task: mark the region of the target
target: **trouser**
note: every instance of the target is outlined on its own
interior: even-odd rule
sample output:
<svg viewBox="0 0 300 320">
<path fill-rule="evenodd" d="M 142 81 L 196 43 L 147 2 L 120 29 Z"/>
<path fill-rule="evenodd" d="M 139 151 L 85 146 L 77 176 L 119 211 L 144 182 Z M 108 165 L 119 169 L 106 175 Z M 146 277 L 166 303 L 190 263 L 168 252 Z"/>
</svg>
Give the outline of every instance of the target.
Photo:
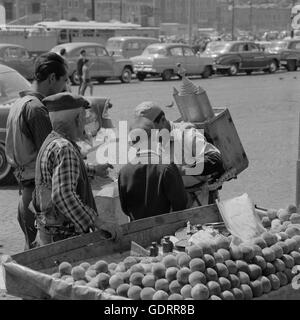
<svg viewBox="0 0 300 320">
<path fill-rule="evenodd" d="M 81 92 L 81 89 L 83 81 L 82 76 L 78 76 L 79 81 L 78 94 L 79 96 Z"/>
<path fill-rule="evenodd" d="M 38 233 L 36 239 L 36 245 L 38 246 L 42 246 L 58 241 L 63 240 L 76 235 L 70 235 L 54 234 L 50 232 L 44 226 L 38 225 Z"/>
<path fill-rule="evenodd" d="M 37 234 L 37 230 L 35 226 L 35 215 L 28 207 L 32 199 L 32 194 L 34 190 L 34 185 L 35 184 L 31 183 L 27 185 L 23 185 L 22 188 L 21 192 L 22 192 L 19 202 L 18 209 L 18 221 L 21 228 L 25 236 L 25 246 L 24 250 L 27 250 L 32 248 L 35 246 L 34 243 Z"/>
<path fill-rule="evenodd" d="M 93 84 L 89 81 L 83 81 L 81 85 L 80 91 L 80 95 L 84 96 L 85 94 L 85 92 L 87 88 L 88 86 L 90 90 L 90 95 L 94 94 L 93 93 Z"/>
<path fill-rule="evenodd" d="M 37 216 L 36 222 L 38 233 L 37 232 L 36 242 L 36 246 L 41 246 L 72 237 L 79 235 L 75 232 L 74 228 L 66 228 L 62 227 L 45 225 L 40 218 L 38 214 Z"/>
</svg>

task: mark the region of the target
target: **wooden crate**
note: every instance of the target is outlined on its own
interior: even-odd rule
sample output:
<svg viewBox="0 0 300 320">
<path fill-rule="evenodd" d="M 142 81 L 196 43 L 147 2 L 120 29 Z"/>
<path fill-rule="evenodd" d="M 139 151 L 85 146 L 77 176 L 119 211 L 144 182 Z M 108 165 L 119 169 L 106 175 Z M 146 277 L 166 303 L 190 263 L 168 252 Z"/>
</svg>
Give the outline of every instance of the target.
<svg viewBox="0 0 300 320">
<path fill-rule="evenodd" d="M 48 275 L 57 272 L 57 268 L 60 262 L 67 261 L 73 265 L 77 265 L 84 261 L 93 263 L 100 259 L 104 259 L 110 262 L 118 262 L 122 260 L 130 254 L 131 242 L 134 241 L 144 247 L 148 247 L 153 241 L 159 241 L 166 235 L 173 235 L 178 229 L 186 226 L 187 220 L 194 224 L 201 224 L 215 222 L 221 219 L 218 209 L 216 205 L 199 207 L 140 220 L 129 223 L 122 226 L 123 236 L 121 240 L 116 242 L 102 238 L 101 232 L 96 232 L 71 238 L 14 255 L 11 258 L 18 263 L 11 262 L 3 263 L 5 277 L 8 294 L 27 299 L 50 299 L 55 291 L 55 298 L 62 299 L 77 299 L 110 300 L 122 299 L 122 298 L 109 295 L 102 292 L 101 290 L 87 287 L 73 286 L 64 282 L 59 279 L 54 279 Z M 57 288 L 62 285 L 64 286 L 63 291 Z"/>
<path fill-rule="evenodd" d="M 166 235 L 172 235 L 180 228 L 186 226 L 187 220 L 194 224 L 199 224 L 217 222 L 221 220 L 220 214 L 216 205 L 210 205 L 162 215 L 156 216 L 150 218 L 134 221 L 130 223 L 122 225 L 123 236 L 121 241 L 117 242 L 103 239 L 101 233 L 95 232 L 71 238 L 13 255 L 12 259 L 22 265 L 38 271 L 49 273 L 56 269 L 58 264 L 63 261 L 68 261 L 73 264 L 92 259 L 103 257 L 114 254 L 120 254 L 130 250 L 131 245 L 131 241 L 134 241 L 142 246 L 147 247 L 154 241 L 159 241 Z"/>
<path fill-rule="evenodd" d="M 243 147 L 236 129 L 229 111 L 228 109 L 214 109 L 216 116 L 212 119 L 203 123 L 194 123 L 198 129 L 204 129 L 206 136 L 210 142 L 214 145 L 220 150 L 222 157 L 224 165 L 225 171 L 230 171 L 234 170 L 236 175 L 237 175 L 243 171 L 248 167 L 249 163 L 247 156 Z"/>
</svg>

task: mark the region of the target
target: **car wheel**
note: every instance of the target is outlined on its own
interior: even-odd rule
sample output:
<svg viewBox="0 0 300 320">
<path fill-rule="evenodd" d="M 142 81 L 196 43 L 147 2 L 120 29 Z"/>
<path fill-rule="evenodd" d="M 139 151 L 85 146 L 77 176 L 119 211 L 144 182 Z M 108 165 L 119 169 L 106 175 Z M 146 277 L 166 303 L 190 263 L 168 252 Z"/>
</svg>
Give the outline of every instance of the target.
<svg viewBox="0 0 300 320">
<path fill-rule="evenodd" d="M 201 74 L 203 79 L 209 78 L 212 74 L 212 70 L 211 66 L 205 66 L 204 72 Z"/>
<path fill-rule="evenodd" d="M 132 73 L 130 69 L 126 67 L 125 67 L 122 72 L 122 74 L 120 78 L 121 82 L 124 83 L 130 83 L 132 78 Z"/>
<path fill-rule="evenodd" d="M 97 78 L 98 83 L 102 84 L 103 83 L 108 79 L 104 77 L 99 77 L 101 78 Z"/>
<path fill-rule="evenodd" d="M 171 70 L 165 70 L 162 74 L 162 80 L 165 81 L 170 81 L 173 75 L 173 71 Z"/>
<path fill-rule="evenodd" d="M 253 71 L 251 70 L 246 70 L 246 73 L 247 75 L 251 75 Z"/>
<path fill-rule="evenodd" d="M 297 67 L 296 60 L 288 60 L 287 65 L 287 70 L 290 71 L 296 71 L 297 69 Z"/>
<path fill-rule="evenodd" d="M 79 78 L 77 72 L 78 71 L 74 71 L 70 78 L 72 84 L 75 85 L 79 85 L 80 83 Z"/>
<path fill-rule="evenodd" d="M 146 77 L 146 74 L 141 73 L 137 73 L 137 75 L 136 76 L 139 81 L 144 81 Z"/>
<path fill-rule="evenodd" d="M 238 69 L 238 65 L 236 64 L 232 64 L 229 69 L 228 72 L 228 74 L 229 76 L 233 76 L 237 75 L 239 70 Z"/>
<path fill-rule="evenodd" d="M 6 184 L 10 184 L 16 181 L 14 177 L 12 168 L 10 164 L 8 163 L 5 152 L 5 147 L 4 145 L 0 143 L 0 183 L 1 185 Z"/>
<path fill-rule="evenodd" d="M 276 60 L 275 62 L 274 60 L 270 62 L 269 69 L 269 73 L 274 73 L 276 72 L 278 67 L 277 66 Z"/>
</svg>

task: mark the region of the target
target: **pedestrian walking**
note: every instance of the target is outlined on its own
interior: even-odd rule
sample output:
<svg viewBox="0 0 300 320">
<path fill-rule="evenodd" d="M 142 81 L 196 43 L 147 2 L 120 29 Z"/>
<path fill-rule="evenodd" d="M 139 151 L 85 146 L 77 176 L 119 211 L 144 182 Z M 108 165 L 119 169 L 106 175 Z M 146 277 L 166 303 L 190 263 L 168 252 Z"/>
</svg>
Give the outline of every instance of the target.
<svg viewBox="0 0 300 320">
<path fill-rule="evenodd" d="M 82 49 L 80 52 L 80 55 L 78 60 L 77 61 L 77 74 L 79 82 L 78 94 L 80 94 L 81 90 L 82 82 L 83 82 L 82 75 L 82 69 L 84 61 L 86 58 L 86 50 Z"/>
<path fill-rule="evenodd" d="M 93 94 L 93 85 L 91 81 L 90 74 L 90 70 L 91 66 L 89 60 L 87 59 L 85 59 L 83 63 L 82 70 L 82 83 L 80 93 L 83 97 L 85 94 L 85 90 L 86 92 L 87 87 L 89 87 L 91 97 Z"/>
</svg>

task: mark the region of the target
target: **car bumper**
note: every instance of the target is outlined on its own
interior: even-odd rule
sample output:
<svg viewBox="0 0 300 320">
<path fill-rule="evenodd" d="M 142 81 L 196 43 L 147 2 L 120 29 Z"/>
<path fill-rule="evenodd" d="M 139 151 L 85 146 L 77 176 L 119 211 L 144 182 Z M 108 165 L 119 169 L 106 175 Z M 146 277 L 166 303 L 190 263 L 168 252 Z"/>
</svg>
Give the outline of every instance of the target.
<svg viewBox="0 0 300 320">
<path fill-rule="evenodd" d="M 280 65 L 285 66 L 289 63 L 288 62 L 287 60 L 281 60 L 280 63 Z"/>
<path fill-rule="evenodd" d="M 157 73 L 156 69 L 152 68 L 154 67 L 148 66 L 134 66 L 134 73 Z"/>
<path fill-rule="evenodd" d="M 225 65 L 215 64 L 214 67 L 216 71 L 219 70 L 226 70 L 230 69 L 230 66 L 229 65 Z"/>
</svg>

